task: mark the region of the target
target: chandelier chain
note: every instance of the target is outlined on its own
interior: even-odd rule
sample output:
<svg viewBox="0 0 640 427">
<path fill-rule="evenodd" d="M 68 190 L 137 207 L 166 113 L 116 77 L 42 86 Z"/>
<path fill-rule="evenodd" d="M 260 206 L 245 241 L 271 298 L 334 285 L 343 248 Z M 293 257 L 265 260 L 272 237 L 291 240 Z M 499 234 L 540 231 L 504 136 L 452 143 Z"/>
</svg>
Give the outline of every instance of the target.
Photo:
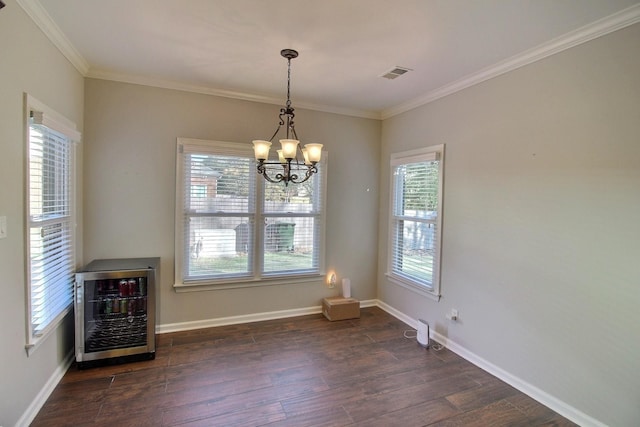
<svg viewBox="0 0 640 427">
<path fill-rule="evenodd" d="M 291 73 L 291 58 L 287 58 L 288 65 L 287 84 L 287 98 L 286 105 L 287 109 L 289 109 L 291 105 L 290 96 L 290 83 L 291 77 L 290 79 Z"/>
</svg>

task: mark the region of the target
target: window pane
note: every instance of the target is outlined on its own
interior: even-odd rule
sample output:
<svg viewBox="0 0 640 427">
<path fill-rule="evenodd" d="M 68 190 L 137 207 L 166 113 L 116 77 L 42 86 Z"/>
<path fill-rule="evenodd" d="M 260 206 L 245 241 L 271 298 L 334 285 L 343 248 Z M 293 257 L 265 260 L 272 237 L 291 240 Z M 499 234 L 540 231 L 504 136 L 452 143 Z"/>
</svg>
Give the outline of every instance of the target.
<svg viewBox="0 0 640 427">
<path fill-rule="evenodd" d="M 285 217 L 267 218 L 264 233 L 264 273 L 288 273 L 316 269 L 318 264 L 318 251 L 314 249 L 316 238 L 318 221 L 313 217 Z"/>
<path fill-rule="evenodd" d="M 253 243 L 253 235 L 249 216 L 240 217 L 208 216 L 206 217 L 192 217 L 187 219 L 186 226 L 188 253 L 185 260 L 187 277 L 193 279 L 204 276 L 208 277 L 232 275 L 250 275 L 252 264 L 250 254 Z"/>
<path fill-rule="evenodd" d="M 59 223 L 41 227 L 32 227 L 30 231 L 31 296 L 32 323 L 33 333 L 37 335 L 68 306 L 72 303 L 73 289 L 74 267 L 72 246 L 71 228 L 68 220 Z"/>
<path fill-rule="evenodd" d="M 433 281 L 433 271 L 434 257 L 436 248 L 435 244 L 436 240 L 436 229 L 435 222 L 426 222 L 418 221 L 398 220 L 394 226 L 395 241 L 393 256 L 392 260 L 393 272 L 406 276 L 414 280 L 430 287 Z"/>
<path fill-rule="evenodd" d="M 438 205 L 438 190 L 439 186 L 438 177 L 439 161 L 430 161 L 428 162 L 412 163 L 397 167 L 395 172 L 396 182 L 396 191 L 394 203 L 394 211 L 396 215 L 403 216 L 409 216 L 413 215 L 410 211 L 432 212 L 432 216 L 437 213 Z"/>
<path fill-rule="evenodd" d="M 318 173 L 304 183 L 285 186 L 281 183 L 264 182 L 265 191 L 264 210 L 266 215 L 264 232 L 263 273 L 268 274 L 294 274 L 319 270 L 320 233 L 318 216 L 314 215 L 321 211 L 321 182 L 324 165 L 318 164 Z"/>
<path fill-rule="evenodd" d="M 264 209 L 265 213 L 311 213 L 319 211 L 319 178 L 318 176 L 321 172 L 321 165 L 318 165 L 319 172 L 307 181 L 301 184 L 291 184 L 287 187 L 282 183 L 272 183 L 265 180 L 265 196 Z"/>
<path fill-rule="evenodd" d="M 249 196 L 252 192 L 252 182 L 249 171 L 251 163 L 250 159 L 244 158 L 198 154 L 185 155 L 186 164 L 184 169 L 188 170 L 189 178 L 186 182 L 187 186 L 185 196 L 186 209 L 195 212 L 248 212 L 250 208 L 249 201 Z"/>
<path fill-rule="evenodd" d="M 64 137 L 46 129 L 42 126 L 31 125 L 30 130 L 29 159 L 30 164 L 29 177 L 30 184 L 29 213 L 34 221 L 55 217 L 70 215 L 70 167 L 71 145 Z"/>
</svg>

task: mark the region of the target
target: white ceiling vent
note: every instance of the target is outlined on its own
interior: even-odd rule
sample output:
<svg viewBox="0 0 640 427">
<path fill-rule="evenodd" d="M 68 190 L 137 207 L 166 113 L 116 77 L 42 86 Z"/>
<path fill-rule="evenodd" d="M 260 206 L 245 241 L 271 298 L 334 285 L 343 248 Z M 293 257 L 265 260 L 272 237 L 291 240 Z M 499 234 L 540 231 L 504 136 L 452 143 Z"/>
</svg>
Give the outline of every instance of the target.
<svg viewBox="0 0 640 427">
<path fill-rule="evenodd" d="M 394 79 L 412 70 L 407 68 L 397 66 L 382 75 L 381 76 L 381 77 L 389 79 Z"/>
</svg>

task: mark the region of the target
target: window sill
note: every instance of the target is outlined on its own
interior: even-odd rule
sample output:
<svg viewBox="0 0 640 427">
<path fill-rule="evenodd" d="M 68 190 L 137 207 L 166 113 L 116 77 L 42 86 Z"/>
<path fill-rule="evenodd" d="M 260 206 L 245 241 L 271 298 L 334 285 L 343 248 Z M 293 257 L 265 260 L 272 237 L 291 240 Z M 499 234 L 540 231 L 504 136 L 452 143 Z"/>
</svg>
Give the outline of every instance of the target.
<svg viewBox="0 0 640 427">
<path fill-rule="evenodd" d="M 271 277 L 259 279 L 240 279 L 233 281 L 216 282 L 214 281 L 198 281 L 183 283 L 175 283 L 173 286 L 175 293 L 206 291 L 212 291 L 243 288 L 258 287 L 280 285 L 285 285 L 323 281 L 325 276 L 321 274 L 313 274 L 301 276 L 287 276 Z"/>
<path fill-rule="evenodd" d="M 69 305 L 66 309 L 61 312 L 43 331 L 41 334 L 35 337 L 31 337 L 25 346 L 25 348 L 28 357 L 35 353 L 42 343 L 46 341 L 49 336 L 54 333 L 63 321 L 66 316 L 72 311 L 73 305 Z"/>
<path fill-rule="evenodd" d="M 435 301 L 439 301 L 441 297 L 440 292 L 432 291 L 425 287 L 400 278 L 390 273 L 386 273 L 388 280 L 393 284 L 401 286 L 418 294 L 422 296 L 426 297 Z"/>
</svg>

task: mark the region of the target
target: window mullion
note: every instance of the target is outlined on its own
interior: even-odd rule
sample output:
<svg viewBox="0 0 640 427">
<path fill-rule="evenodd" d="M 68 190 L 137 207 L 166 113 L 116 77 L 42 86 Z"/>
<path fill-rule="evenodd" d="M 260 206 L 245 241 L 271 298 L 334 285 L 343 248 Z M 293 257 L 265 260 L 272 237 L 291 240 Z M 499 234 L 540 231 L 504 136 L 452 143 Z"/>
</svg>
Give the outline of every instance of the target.
<svg viewBox="0 0 640 427">
<path fill-rule="evenodd" d="M 254 230 L 253 271 L 254 278 L 257 280 L 261 278 L 264 267 L 264 249 L 265 223 L 266 219 L 264 215 L 264 196 L 265 190 L 264 183 L 264 179 L 258 174 L 254 168 L 252 172 L 255 184 L 255 199 L 254 210 L 255 208 Z"/>
</svg>

